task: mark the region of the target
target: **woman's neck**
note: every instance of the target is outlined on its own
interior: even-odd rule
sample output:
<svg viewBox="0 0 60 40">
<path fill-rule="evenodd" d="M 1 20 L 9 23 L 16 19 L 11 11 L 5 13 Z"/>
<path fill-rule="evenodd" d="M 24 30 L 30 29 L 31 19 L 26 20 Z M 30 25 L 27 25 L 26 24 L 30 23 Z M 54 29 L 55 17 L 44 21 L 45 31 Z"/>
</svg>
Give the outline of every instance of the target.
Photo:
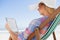
<svg viewBox="0 0 60 40">
<path fill-rule="evenodd" d="M 46 10 L 45 14 L 46 12 L 46 16 L 48 16 L 48 17 L 52 15 Z"/>
</svg>

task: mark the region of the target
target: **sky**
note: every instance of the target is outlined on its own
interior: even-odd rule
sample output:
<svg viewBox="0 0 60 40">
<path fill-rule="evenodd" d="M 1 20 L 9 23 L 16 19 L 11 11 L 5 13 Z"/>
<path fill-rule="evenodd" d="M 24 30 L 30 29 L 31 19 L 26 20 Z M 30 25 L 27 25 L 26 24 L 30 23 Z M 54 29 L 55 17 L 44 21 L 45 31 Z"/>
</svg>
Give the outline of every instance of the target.
<svg viewBox="0 0 60 40">
<path fill-rule="evenodd" d="M 6 16 L 8 18 L 12 18 L 16 19 L 16 24 L 17 22 L 18 27 L 20 30 L 24 30 L 25 28 L 29 26 L 29 24 L 31 21 L 32 20 L 40 17 L 39 12 L 36 10 L 32 11 L 28 9 L 30 8 L 28 6 L 34 3 L 36 3 L 41 0 L 0 0 L 0 30 L 6 30 L 5 26 L 6 22 Z M 60 5 L 60 0 L 57 0 L 56 7 Z"/>
</svg>

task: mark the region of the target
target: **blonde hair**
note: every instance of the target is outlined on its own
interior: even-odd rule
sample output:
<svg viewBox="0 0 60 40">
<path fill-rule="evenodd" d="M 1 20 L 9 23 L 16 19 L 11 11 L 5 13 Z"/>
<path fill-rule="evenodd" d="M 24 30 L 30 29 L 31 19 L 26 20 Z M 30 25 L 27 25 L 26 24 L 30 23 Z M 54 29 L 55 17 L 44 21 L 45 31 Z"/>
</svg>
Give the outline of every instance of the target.
<svg viewBox="0 0 60 40">
<path fill-rule="evenodd" d="M 51 16 L 52 14 L 55 10 L 54 8 L 51 8 L 47 6 L 45 8 L 47 11 L 47 13 L 48 11 Z"/>
<path fill-rule="evenodd" d="M 55 10 L 54 8 L 51 8 L 47 6 L 43 3 L 39 3 L 39 7 L 40 7 L 44 6 L 47 11 L 47 13 L 48 11 L 51 16 L 52 14 Z"/>
</svg>

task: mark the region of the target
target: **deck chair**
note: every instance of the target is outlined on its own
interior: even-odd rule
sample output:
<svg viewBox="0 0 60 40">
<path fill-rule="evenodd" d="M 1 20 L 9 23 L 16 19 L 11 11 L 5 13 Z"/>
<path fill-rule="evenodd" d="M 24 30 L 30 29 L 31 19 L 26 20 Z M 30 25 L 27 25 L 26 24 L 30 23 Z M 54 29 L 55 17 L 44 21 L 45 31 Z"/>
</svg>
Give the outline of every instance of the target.
<svg viewBox="0 0 60 40">
<path fill-rule="evenodd" d="M 55 34 L 54 31 L 55 27 L 56 28 L 58 21 L 59 23 L 60 17 L 59 19 L 60 15 L 60 12 L 59 14 L 60 10 L 60 7 L 58 7 L 54 12 L 53 16 L 52 14 L 51 17 L 49 17 L 46 21 L 45 19 L 44 23 L 43 23 L 38 27 L 40 28 L 36 28 L 34 32 L 30 34 L 30 35 L 27 40 L 32 40 L 33 37 L 36 36 L 36 40 L 43 40 L 47 39 L 52 32 L 53 32 L 53 34 L 54 40 L 56 40 Z M 54 18 L 54 20 L 51 25 L 48 29 L 48 30 L 45 35 L 41 38 L 40 38 L 39 34 L 40 36 L 39 30 L 40 30 L 48 23 L 53 20 Z M 57 15 L 58 13 L 58 17 Z M 57 16 L 57 17 L 56 18 L 56 16 Z"/>
<path fill-rule="evenodd" d="M 59 11 L 60 12 L 60 7 L 59 7 L 55 10 L 55 12 L 54 12 L 55 14 L 50 17 L 47 20 L 45 20 L 45 22 L 40 25 L 39 28 L 36 28 L 34 32 L 30 34 L 27 40 L 31 40 L 35 35 L 37 39 L 36 40 L 45 40 L 53 32 L 53 37 L 54 37 L 54 40 L 56 40 L 55 33 L 54 33 L 54 29 L 56 28 L 56 25 L 57 25 L 58 21 L 60 20 L 59 17 L 60 17 Z M 39 35 L 40 35 L 39 30 L 41 30 L 45 25 L 54 19 L 55 19 L 49 28 L 48 31 L 46 33 L 41 39 Z M 9 40 L 12 40 L 10 36 Z M 56 16 L 57 14 L 59 14 L 57 17 Z M 56 18 L 55 17 L 56 17 Z M 53 30 L 53 31 L 52 31 Z"/>
</svg>

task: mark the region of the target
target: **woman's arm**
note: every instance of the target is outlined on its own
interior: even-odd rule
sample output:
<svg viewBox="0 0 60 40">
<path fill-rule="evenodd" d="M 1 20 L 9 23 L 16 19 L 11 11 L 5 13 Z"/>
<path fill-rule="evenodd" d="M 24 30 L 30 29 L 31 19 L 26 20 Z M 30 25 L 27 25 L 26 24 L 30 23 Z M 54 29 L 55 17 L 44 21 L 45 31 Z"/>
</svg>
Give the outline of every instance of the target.
<svg viewBox="0 0 60 40">
<path fill-rule="evenodd" d="M 31 21 L 27 29 L 25 30 L 24 35 L 25 33 L 24 38 L 28 38 L 29 35 L 33 32 L 34 32 L 35 29 L 38 28 L 39 24 L 41 24 L 41 18 L 37 18 L 39 19 L 35 19 Z"/>
<path fill-rule="evenodd" d="M 9 32 L 12 39 L 13 40 L 18 40 L 18 35 L 13 32 L 9 27 L 8 22 L 6 25 L 6 28 Z"/>
</svg>

